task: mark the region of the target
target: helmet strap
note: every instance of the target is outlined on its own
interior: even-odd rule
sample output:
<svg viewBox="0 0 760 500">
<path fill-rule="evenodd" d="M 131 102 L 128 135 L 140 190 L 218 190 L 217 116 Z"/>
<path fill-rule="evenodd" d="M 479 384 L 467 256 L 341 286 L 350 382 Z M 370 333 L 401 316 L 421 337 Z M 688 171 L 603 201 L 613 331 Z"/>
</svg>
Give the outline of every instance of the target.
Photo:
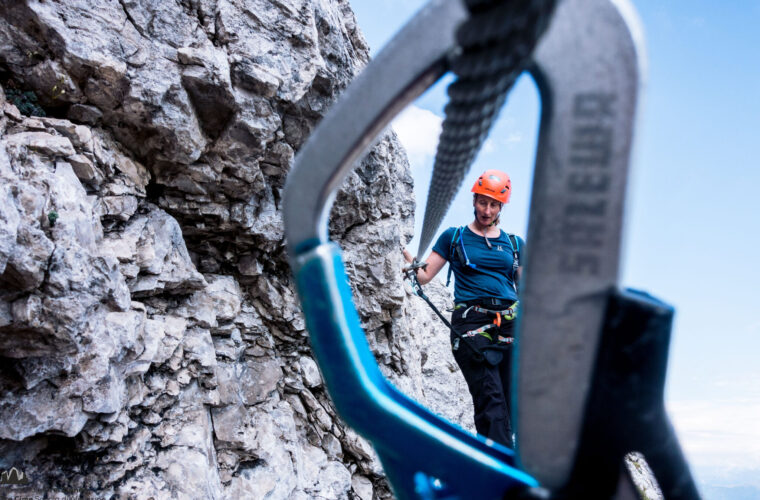
<svg viewBox="0 0 760 500">
<path fill-rule="evenodd" d="M 499 222 L 501 211 L 500 211 L 496 217 L 489 225 L 489 227 L 491 227 L 497 225 Z"/>
</svg>

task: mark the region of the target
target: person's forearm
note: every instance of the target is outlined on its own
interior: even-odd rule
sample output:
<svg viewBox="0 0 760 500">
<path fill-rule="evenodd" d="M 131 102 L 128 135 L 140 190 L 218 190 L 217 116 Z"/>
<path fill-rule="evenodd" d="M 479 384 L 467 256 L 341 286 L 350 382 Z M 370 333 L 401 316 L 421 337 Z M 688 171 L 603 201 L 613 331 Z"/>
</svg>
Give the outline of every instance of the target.
<svg viewBox="0 0 760 500">
<path fill-rule="evenodd" d="M 417 269 L 416 272 L 417 278 L 421 285 L 429 283 L 438 273 L 446 262 L 444 258 L 434 250 L 433 250 L 425 261 L 424 266 Z M 403 252 L 405 260 L 410 264 L 414 262 L 414 258 L 404 247 Z"/>
<path fill-rule="evenodd" d="M 421 285 L 427 284 L 433 277 L 428 277 L 427 270 L 424 268 L 420 268 L 416 270 L 416 275 L 418 280 Z M 410 264 L 414 262 L 414 258 L 410 252 L 405 248 L 403 248 L 403 255 L 406 262 Z"/>
</svg>

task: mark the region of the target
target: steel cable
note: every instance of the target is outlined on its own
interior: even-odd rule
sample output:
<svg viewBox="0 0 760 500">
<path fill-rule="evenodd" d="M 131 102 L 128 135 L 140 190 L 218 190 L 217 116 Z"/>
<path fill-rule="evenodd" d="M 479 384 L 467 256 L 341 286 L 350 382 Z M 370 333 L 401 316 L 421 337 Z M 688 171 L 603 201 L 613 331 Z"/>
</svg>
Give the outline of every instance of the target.
<svg viewBox="0 0 760 500">
<path fill-rule="evenodd" d="M 457 41 L 462 52 L 451 61 L 451 70 L 458 77 L 448 88 L 449 101 L 445 108 L 445 115 L 434 164 L 417 257 L 421 258 L 434 236 L 466 174 L 487 136 L 495 119 L 516 79 L 524 69 L 540 37 L 547 27 L 557 0 L 465 0 L 471 16 L 457 31 Z"/>
</svg>

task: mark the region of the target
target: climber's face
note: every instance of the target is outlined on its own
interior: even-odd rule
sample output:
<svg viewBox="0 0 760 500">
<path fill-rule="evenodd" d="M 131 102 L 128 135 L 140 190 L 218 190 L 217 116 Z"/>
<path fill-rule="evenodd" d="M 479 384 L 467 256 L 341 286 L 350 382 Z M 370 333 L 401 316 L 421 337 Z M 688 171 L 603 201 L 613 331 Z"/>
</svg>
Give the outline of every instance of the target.
<svg viewBox="0 0 760 500">
<path fill-rule="evenodd" d="M 474 197 L 473 203 L 475 210 L 475 218 L 478 223 L 483 226 L 488 226 L 498 219 L 502 206 L 500 202 L 487 196 L 476 194 Z"/>
</svg>

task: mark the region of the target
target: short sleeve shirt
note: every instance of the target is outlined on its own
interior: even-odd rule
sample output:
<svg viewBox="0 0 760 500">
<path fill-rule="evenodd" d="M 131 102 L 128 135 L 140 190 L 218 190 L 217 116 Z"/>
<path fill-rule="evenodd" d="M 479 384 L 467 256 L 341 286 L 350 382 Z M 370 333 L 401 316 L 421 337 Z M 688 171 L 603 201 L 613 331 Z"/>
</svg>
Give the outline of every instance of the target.
<svg viewBox="0 0 760 500">
<path fill-rule="evenodd" d="M 447 260 L 455 277 L 454 290 L 454 298 L 457 303 L 485 298 L 496 298 L 504 300 L 517 301 L 513 264 L 514 260 L 512 244 L 507 234 L 502 230 L 497 238 L 488 238 L 491 246 L 486 243 L 485 237 L 478 235 L 466 226 L 460 231 L 461 235 L 456 244 L 460 254 L 463 245 L 466 256 L 474 267 L 462 263 L 457 255 L 452 253 L 452 240 L 458 228 L 452 227 L 443 232 L 432 249 Z M 524 247 L 524 241 L 517 236 L 520 255 Z"/>
</svg>

